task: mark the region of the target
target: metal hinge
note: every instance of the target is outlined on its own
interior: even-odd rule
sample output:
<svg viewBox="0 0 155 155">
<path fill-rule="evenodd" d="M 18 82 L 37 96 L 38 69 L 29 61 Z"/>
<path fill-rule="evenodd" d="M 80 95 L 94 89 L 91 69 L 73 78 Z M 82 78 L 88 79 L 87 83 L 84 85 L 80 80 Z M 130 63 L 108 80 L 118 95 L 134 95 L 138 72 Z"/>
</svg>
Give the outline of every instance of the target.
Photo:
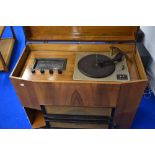
<svg viewBox="0 0 155 155">
<path fill-rule="evenodd" d="M 32 44 L 48 44 L 50 42 L 46 40 L 42 41 L 43 40 L 39 41 L 26 41 L 25 39 L 25 45 Z"/>
<path fill-rule="evenodd" d="M 117 44 L 130 43 L 135 44 L 135 42 L 133 41 L 111 41 L 109 42 L 105 41 L 107 42 L 100 41 L 96 42 L 98 41 L 94 42 L 93 40 L 93 42 L 81 41 L 59 41 L 45 40 L 38 40 L 40 41 L 36 40 L 32 40 L 34 41 L 25 41 L 25 45 L 32 44 L 70 44 L 68 43 L 73 44 Z"/>
</svg>

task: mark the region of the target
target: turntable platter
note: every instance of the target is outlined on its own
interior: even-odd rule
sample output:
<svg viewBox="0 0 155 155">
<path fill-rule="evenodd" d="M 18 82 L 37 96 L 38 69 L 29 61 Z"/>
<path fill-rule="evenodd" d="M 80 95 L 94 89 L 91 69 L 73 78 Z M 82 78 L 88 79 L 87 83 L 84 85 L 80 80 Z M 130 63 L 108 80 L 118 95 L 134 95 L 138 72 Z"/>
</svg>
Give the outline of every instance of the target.
<svg viewBox="0 0 155 155">
<path fill-rule="evenodd" d="M 115 65 L 112 60 L 108 57 L 104 55 L 100 54 L 91 54 L 89 55 L 88 55 L 80 59 L 78 63 L 78 68 L 80 72 L 89 77 L 94 78 L 103 78 L 108 76 L 112 74 L 115 70 Z M 104 64 L 104 62 L 108 62 L 106 65 L 106 63 Z M 102 65 L 103 63 L 104 65 Z"/>
</svg>

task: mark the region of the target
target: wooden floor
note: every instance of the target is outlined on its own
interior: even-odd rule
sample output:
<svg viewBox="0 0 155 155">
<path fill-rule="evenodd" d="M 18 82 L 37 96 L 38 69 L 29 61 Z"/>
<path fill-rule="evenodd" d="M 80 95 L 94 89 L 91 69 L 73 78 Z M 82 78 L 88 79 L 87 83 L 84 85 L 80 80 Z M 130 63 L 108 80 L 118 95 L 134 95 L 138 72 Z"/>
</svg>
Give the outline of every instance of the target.
<svg viewBox="0 0 155 155">
<path fill-rule="evenodd" d="M 9 65 L 10 58 L 12 53 L 13 47 L 15 40 L 16 39 L 11 38 L 7 38 L 5 39 L 0 39 L 0 51 L 7 66 Z M 5 69 L 3 65 L 2 61 L 0 61 L 0 71 L 5 71 Z"/>
</svg>

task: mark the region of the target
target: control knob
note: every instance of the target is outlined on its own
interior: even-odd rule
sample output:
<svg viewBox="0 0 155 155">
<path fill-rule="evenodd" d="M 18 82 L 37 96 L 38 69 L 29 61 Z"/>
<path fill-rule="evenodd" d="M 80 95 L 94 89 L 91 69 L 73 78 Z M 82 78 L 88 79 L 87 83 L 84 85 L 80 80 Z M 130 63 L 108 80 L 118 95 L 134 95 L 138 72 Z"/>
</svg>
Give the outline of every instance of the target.
<svg viewBox="0 0 155 155">
<path fill-rule="evenodd" d="M 62 74 L 62 70 L 58 70 L 58 74 Z"/>
<path fill-rule="evenodd" d="M 40 73 L 43 74 L 45 73 L 44 69 L 40 69 Z"/>
<path fill-rule="evenodd" d="M 35 73 L 35 69 L 31 69 L 31 73 Z"/>
<path fill-rule="evenodd" d="M 50 74 L 53 74 L 53 70 L 51 68 L 49 71 Z"/>
</svg>

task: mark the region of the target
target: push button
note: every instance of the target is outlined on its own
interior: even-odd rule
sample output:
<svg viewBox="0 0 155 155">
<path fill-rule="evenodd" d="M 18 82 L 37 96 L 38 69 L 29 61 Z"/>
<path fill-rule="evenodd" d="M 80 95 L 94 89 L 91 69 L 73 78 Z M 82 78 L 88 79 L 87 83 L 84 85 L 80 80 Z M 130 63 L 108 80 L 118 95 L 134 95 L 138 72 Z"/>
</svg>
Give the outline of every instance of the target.
<svg viewBox="0 0 155 155">
<path fill-rule="evenodd" d="M 128 76 L 125 74 L 117 74 L 117 79 L 120 80 L 128 80 Z"/>
</svg>

